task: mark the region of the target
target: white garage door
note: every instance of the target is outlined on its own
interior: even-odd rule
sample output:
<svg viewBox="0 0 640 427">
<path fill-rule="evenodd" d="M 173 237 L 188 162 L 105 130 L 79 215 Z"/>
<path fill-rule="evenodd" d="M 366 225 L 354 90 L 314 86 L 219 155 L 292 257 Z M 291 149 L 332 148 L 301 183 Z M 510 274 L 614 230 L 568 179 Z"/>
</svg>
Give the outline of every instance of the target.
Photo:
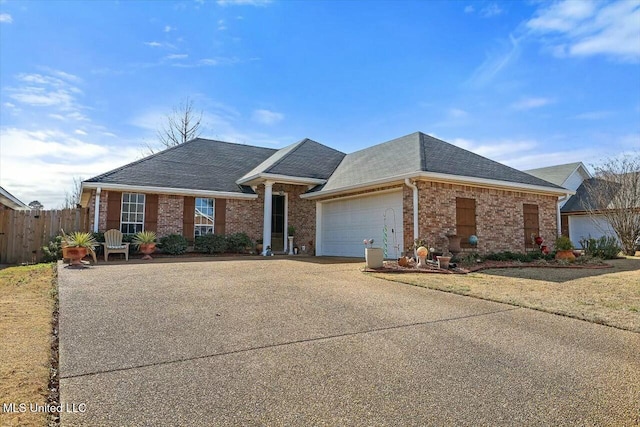
<svg viewBox="0 0 640 427">
<path fill-rule="evenodd" d="M 403 214 L 402 191 L 381 194 L 322 203 L 320 209 L 320 222 L 318 254 L 328 256 L 364 257 L 364 249 L 363 240 L 372 238 L 375 240 L 374 247 L 383 247 L 383 231 L 385 224 L 385 212 L 386 216 L 388 251 L 388 258 L 399 257 L 404 246 L 402 228 Z"/>
<path fill-rule="evenodd" d="M 616 237 L 615 233 L 606 219 L 598 215 L 592 217 L 588 215 L 583 215 L 579 216 L 569 216 L 569 235 L 572 242 L 576 248 L 581 248 L 579 241 L 584 238 L 592 237 L 597 239 L 604 235 Z"/>
</svg>

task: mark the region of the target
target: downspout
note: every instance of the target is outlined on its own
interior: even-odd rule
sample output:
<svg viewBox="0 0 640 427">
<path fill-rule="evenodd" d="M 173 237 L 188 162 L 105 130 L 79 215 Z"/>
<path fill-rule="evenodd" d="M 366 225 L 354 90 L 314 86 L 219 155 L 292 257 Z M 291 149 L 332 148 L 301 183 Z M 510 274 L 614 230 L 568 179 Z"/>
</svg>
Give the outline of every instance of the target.
<svg viewBox="0 0 640 427">
<path fill-rule="evenodd" d="M 419 233 L 418 210 L 418 187 L 407 178 L 405 178 L 405 184 L 413 190 L 413 229 L 414 243 L 419 237 Z"/>
<path fill-rule="evenodd" d="M 566 202 L 566 201 L 570 196 L 568 195 L 564 195 L 566 196 L 560 197 L 558 198 L 557 207 L 557 236 L 559 236 L 562 234 L 561 217 L 561 208 L 562 202 Z"/>
<path fill-rule="evenodd" d="M 101 187 L 98 187 L 96 190 L 95 204 L 94 207 L 94 222 L 93 229 L 94 233 L 99 231 L 99 217 L 100 201 Z"/>
</svg>

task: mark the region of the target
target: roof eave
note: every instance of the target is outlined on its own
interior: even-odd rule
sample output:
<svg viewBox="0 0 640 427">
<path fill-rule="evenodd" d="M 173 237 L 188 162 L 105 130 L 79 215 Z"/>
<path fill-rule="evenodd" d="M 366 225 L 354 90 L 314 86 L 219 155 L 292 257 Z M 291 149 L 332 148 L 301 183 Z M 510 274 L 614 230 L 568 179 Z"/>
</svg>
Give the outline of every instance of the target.
<svg viewBox="0 0 640 427">
<path fill-rule="evenodd" d="M 254 185 L 266 181 L 272 181 L 280 183 L 300 185 L 320 185 L 326 183 L 325 179 L 302 177 L 265 173 L 259 173 L 248 177 L 244 177 L 235 182 L 239 185 Z"/>
<path fill-rule="evenodd" d="M 257 194 L 251 194 L 221 191 L 164 187 L 146 186 L 123 184 L 92 182 L 82 182 L 82 192 L 86 189 L 94 189 L 124 191 L 139 192 L 154 194 L 165 194 L 208 197 L 216 198 L 235 199 L 257 199 Z"/>
<path fill-rule="evenodd" d="M 562 196 L 575 194 L 575 192 L 567 189 L 541 186 L 489 179 L 439 173 L 432 172 L 420 171 L 395 176 L 368 182 L 364 184 L 360 184 L 328 190 L 321 190 L 316 192 L 303 194 L 300 198 L 311 199 L 317 199 L 329 196 L 338 195 L 354 191 L 370 189 L 384 185 L 391 185 L 397 182 L 402 182 L 407 178 L 428 180 L 436 182 L 453 183 L 501 189 L 524 192 L 557 196 Z"/>
</svg>

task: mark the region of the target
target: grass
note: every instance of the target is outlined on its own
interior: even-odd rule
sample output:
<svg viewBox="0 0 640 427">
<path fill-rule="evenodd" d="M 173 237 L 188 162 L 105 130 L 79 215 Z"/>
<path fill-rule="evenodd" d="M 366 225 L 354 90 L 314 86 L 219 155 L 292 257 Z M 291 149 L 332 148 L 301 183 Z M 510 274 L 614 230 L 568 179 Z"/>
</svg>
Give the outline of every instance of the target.
<svg viewBox="0 0 640 427">
<path fill-rule="evenodd" d="M 389 273 L 371 273 L 376 277 L 398 282 L 525 307 L 568 316 L 636 332 L 640 332 L 640 259 L 628 258 L 606 261 L 614 267 L 606 269 L 573 269 L 527 268 L 492 269 L 466 275 L 448 275 L 409 273 L 405 274 Z"/>
<path fill-rule="evenodd" d="M 31 413 L 28 409 L 29 403 L 47 404 L 51 348 L 51 322 L 56 296 L 55 271 L 51 264 L 39 264 L 30 266 L 11 267 L 0 270 L 0 356 L 0 403 L 26 403 L 28 410 L 24 413 L 3 413 L 0 407 L 0 426 L 43 426 L 47 424 L 47 413 Z"/>
</svg>

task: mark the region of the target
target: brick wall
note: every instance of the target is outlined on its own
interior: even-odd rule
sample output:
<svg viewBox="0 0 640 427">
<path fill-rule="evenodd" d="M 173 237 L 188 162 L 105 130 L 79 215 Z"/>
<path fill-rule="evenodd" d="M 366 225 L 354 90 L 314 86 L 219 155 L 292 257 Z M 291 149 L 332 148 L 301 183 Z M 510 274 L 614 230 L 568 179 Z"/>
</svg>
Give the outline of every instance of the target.
<svg viewBox="0 0 640 427">
<path fill-rule="evenodd" d="M 157 234 L 160 238 L 161 237 L 171 234 L 182 234 L 183 230 L 183 220 L 184 198 L 183 196 L 160 194 L 158 197 L 158 211 Z"/>
<path fill-rule="evenodd" d="M 512 191 L 421 181 L 417 183 L 419 195 L 419 237 L 427 240 L 428 244 L 440 251 L 448 249 L 448 241 L 444 234 L 456 231 L 456 197 L 472 198 L 476 200 L 476 219 L 477 235 L 479 240 L 477 251 L 483 253 L 506 251 L 523 252 L 525 247 L 523 207 L 525 203 L 538 205 L 540 233 L 548 243 L 554 242 L 556 235 L 556 197 L 539 195 Z M 403 197 L 405 246 L 409 246 L 413 240 L 413 197 L 412 190 L 405 186 Z"/>
<path fill-rule="evenodd" d="M 225 231 L 227 235 L 242 232 L 246 233 L 253 241 L 262 238 L 263 220 L 263 197 L 264 191 L 257 199 L 249 200 L 231 199 L 227 199 L 226 206 L 226 220 Z"/>
<path fill-rule="evenodd" d="M 299 246 L 304 244 L 308 246 L 311 240 L 315 248 L 315 201 L 301 199 L 299 196 L 308 190 L 306 186 L 275 183 L 272 189 L 274 195 L 282 191 L 288 195 L 288 225 L 294 226 L 296 230 L 294 238 L 294 244 Z M 237 200 L 231 199 L 227 200 L 226 217 L 226 233 L 246 232 L 253 241 L 263 238 L 264 189 L 264 185 L 260 185 L 255 189 L 259 199 L 253 200 Z"/>
</svg>

